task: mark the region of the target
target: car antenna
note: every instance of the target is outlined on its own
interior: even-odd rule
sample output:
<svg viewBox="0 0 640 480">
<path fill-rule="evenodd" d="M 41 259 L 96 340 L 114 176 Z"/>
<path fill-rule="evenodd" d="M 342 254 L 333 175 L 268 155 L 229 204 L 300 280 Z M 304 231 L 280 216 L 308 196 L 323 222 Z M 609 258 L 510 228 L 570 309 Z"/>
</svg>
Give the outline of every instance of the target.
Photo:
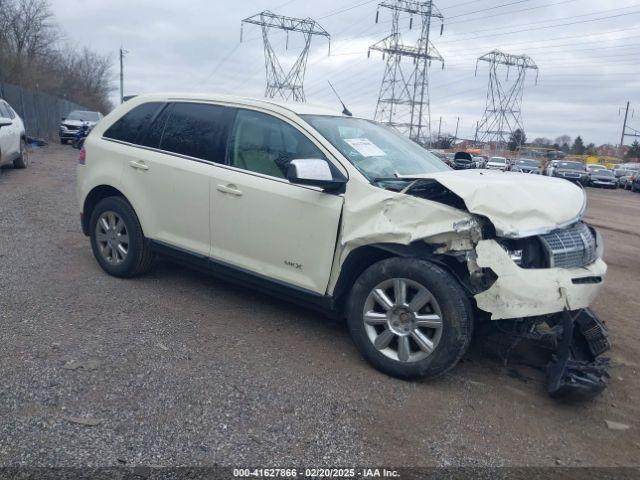
<svg viewBox="0 0 640 480">
<path fill-rule="evenodd" d="M 353 115 L 345 105 L 338 93 L 329 80 L 328 82 L 331 88 L 342 105 L 343 107 L 343 111 L 342 113 L 347 116 L 352 117 Z"/>
</svg>

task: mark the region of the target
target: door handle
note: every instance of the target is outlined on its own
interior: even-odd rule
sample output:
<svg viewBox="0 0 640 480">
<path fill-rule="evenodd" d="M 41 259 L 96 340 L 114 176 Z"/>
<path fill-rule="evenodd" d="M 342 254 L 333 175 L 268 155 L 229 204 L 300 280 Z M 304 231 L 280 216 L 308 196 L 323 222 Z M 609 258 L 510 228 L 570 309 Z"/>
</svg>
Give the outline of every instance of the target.
<svg viewBox="0 0 640 480">
<path fill-rule="evenodd" d="M 233 195 L 238 197 L 243 195 L 243 192 L 238 189 L 235 185 L 217 185 L 217 190 L 223 193 Z"/>
<path fill-rule="evenodd" d="M 130 161 L 129 164 L 129 166 L 135 169 L 146 171 L 149 170 L 149 167 L 143 163 L 141 163 L 134 161 Z"/>
</svg>

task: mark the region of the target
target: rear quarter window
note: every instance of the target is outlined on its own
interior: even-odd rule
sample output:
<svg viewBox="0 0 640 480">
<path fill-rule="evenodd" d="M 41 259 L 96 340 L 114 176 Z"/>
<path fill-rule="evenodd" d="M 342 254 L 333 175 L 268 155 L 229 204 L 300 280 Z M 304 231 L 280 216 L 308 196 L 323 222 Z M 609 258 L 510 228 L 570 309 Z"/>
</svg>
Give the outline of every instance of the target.
<svg viewBox="0 0 640 480">
<path fill-rule="evenodd" d="M 163 102 L 151 102 L 136 107 L 127 113 L 112 125 L 104 134 L 105 138 L 131 143 L 136 143 L 141 134 L 150 123 L 163 106 Z"/>
</svg>

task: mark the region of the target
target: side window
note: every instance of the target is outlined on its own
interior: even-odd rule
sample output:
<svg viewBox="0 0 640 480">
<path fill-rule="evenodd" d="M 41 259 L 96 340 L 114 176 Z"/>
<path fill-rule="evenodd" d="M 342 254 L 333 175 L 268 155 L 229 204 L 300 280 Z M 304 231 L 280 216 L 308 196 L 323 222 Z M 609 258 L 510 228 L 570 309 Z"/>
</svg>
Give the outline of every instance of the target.
<svg viewBox="0 0 640 480">
<path fill-rule="evenodd" d="M 11 118 L 10 115 L 9 110 L 4 102 L 0 102 L 0 117 L 7 118 Z"/>
<path fill-rule="evenodd" d="M 17 115 L 10 105 L 5 102 L 4 103 L 4 107 L 7 113 L 8 118 L 13 119 L 15 119 Z"/>
<path fill-rule="evenodd" d="M 230 141 L 229 164 L 238 168 L 279 178 L 285 178 L 289 163 L 295 159 L 326 159 L 325 155 L 303 134 L 298 130 L 285 122 L 270 115 L 248 110 L 239 110 L 236 119 L 233 133 Z"/>
<path fill-rule="evenodd" d="M 162 132 L 159 149 L 196 158 L 219 163 L 223 163 L 225 158 L 227 137 L 235 110 L 231 108 L 216 105 L 193 103 L 176 103 L 172 106 Z M 158 128 L 155 124 L 150 134 L 150 141 L 158 134 Z"/>
<path fill-rule="evenodd" d="M 160 102 L 151 102 L 139 106 L 130 111 L 121 118 L 115 123 L 104 133 L 104 137 L 130 143 L 135 143 L 143 129 L 148 125 L 160 109 L 165 104 Z"/>
</svg>

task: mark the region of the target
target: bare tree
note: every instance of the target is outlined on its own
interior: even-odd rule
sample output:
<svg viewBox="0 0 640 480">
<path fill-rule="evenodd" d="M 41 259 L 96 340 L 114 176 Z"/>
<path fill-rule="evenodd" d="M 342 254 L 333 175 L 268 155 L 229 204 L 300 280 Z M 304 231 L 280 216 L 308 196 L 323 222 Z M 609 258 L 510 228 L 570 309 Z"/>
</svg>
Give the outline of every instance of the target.
<svg viewBox="0 0 640 480">
<path fill-rule="evenodd" d="M 75 50 L 62 43 L 62 35 L 56 23 L 48 0 L 0 0 L 0 81 L 13 83 L 74 101 L 87 107 L 106 112 L 111 109 L 109 94 L 111 90 L 111 57 L 100 55 L 87 49 Z"/>
</svg>

